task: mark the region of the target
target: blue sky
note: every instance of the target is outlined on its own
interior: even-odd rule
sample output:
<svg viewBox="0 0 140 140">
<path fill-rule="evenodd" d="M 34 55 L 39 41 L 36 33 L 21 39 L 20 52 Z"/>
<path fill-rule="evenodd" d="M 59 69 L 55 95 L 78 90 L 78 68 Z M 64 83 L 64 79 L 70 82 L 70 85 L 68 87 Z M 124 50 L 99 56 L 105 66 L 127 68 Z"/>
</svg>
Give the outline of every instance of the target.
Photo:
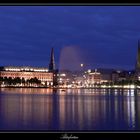
<svg viewBox="0 0 140 140">
<path fill-rule="evenodd" d="M 81 63 L 84 63 L 85 68 L 96 68 L 101 67 L 108 68 L 129 69 L 133 69 L 135 65 L 137 49 L 138 45 L 138 39 L 140 39 L 140 6 L 0 6 L 0 65 L 3 66 L 11 65 L 18 66 L 16 65 L 37 66 L 48 67 L 51 47 L 54 47 L 55 55 L 55 59 L 57 67 L 61 66 L 64 68 L 70 68 L 75 67 Z"/>
</svg>

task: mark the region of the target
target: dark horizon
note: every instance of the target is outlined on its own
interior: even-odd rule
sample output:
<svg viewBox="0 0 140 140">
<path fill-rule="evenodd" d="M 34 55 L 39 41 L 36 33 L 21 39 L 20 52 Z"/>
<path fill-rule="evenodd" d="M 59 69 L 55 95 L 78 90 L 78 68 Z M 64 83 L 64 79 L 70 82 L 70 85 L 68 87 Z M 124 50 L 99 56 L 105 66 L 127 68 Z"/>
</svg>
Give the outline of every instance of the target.
<svg viewBox="0 0 140 140">
<path fill-rule="evenodd" d="M 47 67 L 49 66 L 51 48 L 53 47 L 55 56 L 56 68 L 70 69 L 74 69 L 80 70 L 80 64 L 83 63 L 85 69 L 105 68 L 116 69 L 122 69 L 126 70 L 135 69 L 135 66 L 137 54 L 138 41 L 140 38 L 140 26 L 139 28 L 140 20 L 140 6 L 0 6 L 0 31 L 1 29 L 0 38 L 0 66 L 24 66 Z"/>
</svg>

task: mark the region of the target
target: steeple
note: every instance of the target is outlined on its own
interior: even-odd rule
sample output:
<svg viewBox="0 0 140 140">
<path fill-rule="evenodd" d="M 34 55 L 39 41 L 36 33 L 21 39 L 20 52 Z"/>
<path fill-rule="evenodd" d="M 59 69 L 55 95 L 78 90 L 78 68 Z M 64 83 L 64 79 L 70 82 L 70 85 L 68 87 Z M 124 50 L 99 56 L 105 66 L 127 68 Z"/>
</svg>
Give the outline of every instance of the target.
<svg viewBox="0 0 140 140">
<path fill-rule="evenodd" d="M 138 40 L 138 47 L 137 54 L 136 67 L 136 72 L 140 72 L 140 40 Z"/>
<path fill-rule="evenodd" d="M 49 69 L 50 71 L 54 71 L 55 69 L 54 54 L 54 49 L 52 47 L 51 52 L 50 61 L 49 65 Z"/>
</svg>

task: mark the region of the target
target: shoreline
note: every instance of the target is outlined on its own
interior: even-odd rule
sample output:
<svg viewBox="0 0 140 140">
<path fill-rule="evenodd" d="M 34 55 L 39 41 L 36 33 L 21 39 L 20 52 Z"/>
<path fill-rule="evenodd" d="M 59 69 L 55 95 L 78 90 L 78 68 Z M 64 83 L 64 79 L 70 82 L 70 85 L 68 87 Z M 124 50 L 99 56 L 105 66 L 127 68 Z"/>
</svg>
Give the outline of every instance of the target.
<svg viewBox="0 0 140 140">
<path fill-rule="evenodd" d="M 71 89 L 130 89 L 128 90 L 135 89 L 140 89 L 140 87 L 132 87 L 134 88 L 130 87 L 80 87 L 74 88 L 60 87 L 39 87 L 29 86 L 31 87 L 25 86 L 21 86 L 17 87 L 13 86 L 6 86 L 4 87 L 0 87 L 0 89 L 3 88 L 39 88 L 50 89 L 54 89 L 54 90 L 58 89 L 62 90 L 60 89 L 64 90 Z"/>
</svg>

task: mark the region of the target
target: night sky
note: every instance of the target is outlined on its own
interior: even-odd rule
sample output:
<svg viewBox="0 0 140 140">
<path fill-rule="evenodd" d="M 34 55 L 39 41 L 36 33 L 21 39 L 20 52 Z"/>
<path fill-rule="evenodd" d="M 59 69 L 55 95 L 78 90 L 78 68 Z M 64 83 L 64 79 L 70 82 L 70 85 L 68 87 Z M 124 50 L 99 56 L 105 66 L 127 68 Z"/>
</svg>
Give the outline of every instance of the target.
<svg viewBox="0 0 140 140">
<path fill-rule="evenodd" d="M 50 55 L 51 48 L 54 47 L 56 66 L 63 68 L 72 68 L 80 65 L 80 63 L 84 63 L 84 68 L 108 68 L 129 69 L 133 69 L 135 65 L 137 49 L 138 45 L 138 39 L 140 39 L 140 6 L 0 6 L 0 66 L 35 66 L 48 67 Z"/>
</svg>

